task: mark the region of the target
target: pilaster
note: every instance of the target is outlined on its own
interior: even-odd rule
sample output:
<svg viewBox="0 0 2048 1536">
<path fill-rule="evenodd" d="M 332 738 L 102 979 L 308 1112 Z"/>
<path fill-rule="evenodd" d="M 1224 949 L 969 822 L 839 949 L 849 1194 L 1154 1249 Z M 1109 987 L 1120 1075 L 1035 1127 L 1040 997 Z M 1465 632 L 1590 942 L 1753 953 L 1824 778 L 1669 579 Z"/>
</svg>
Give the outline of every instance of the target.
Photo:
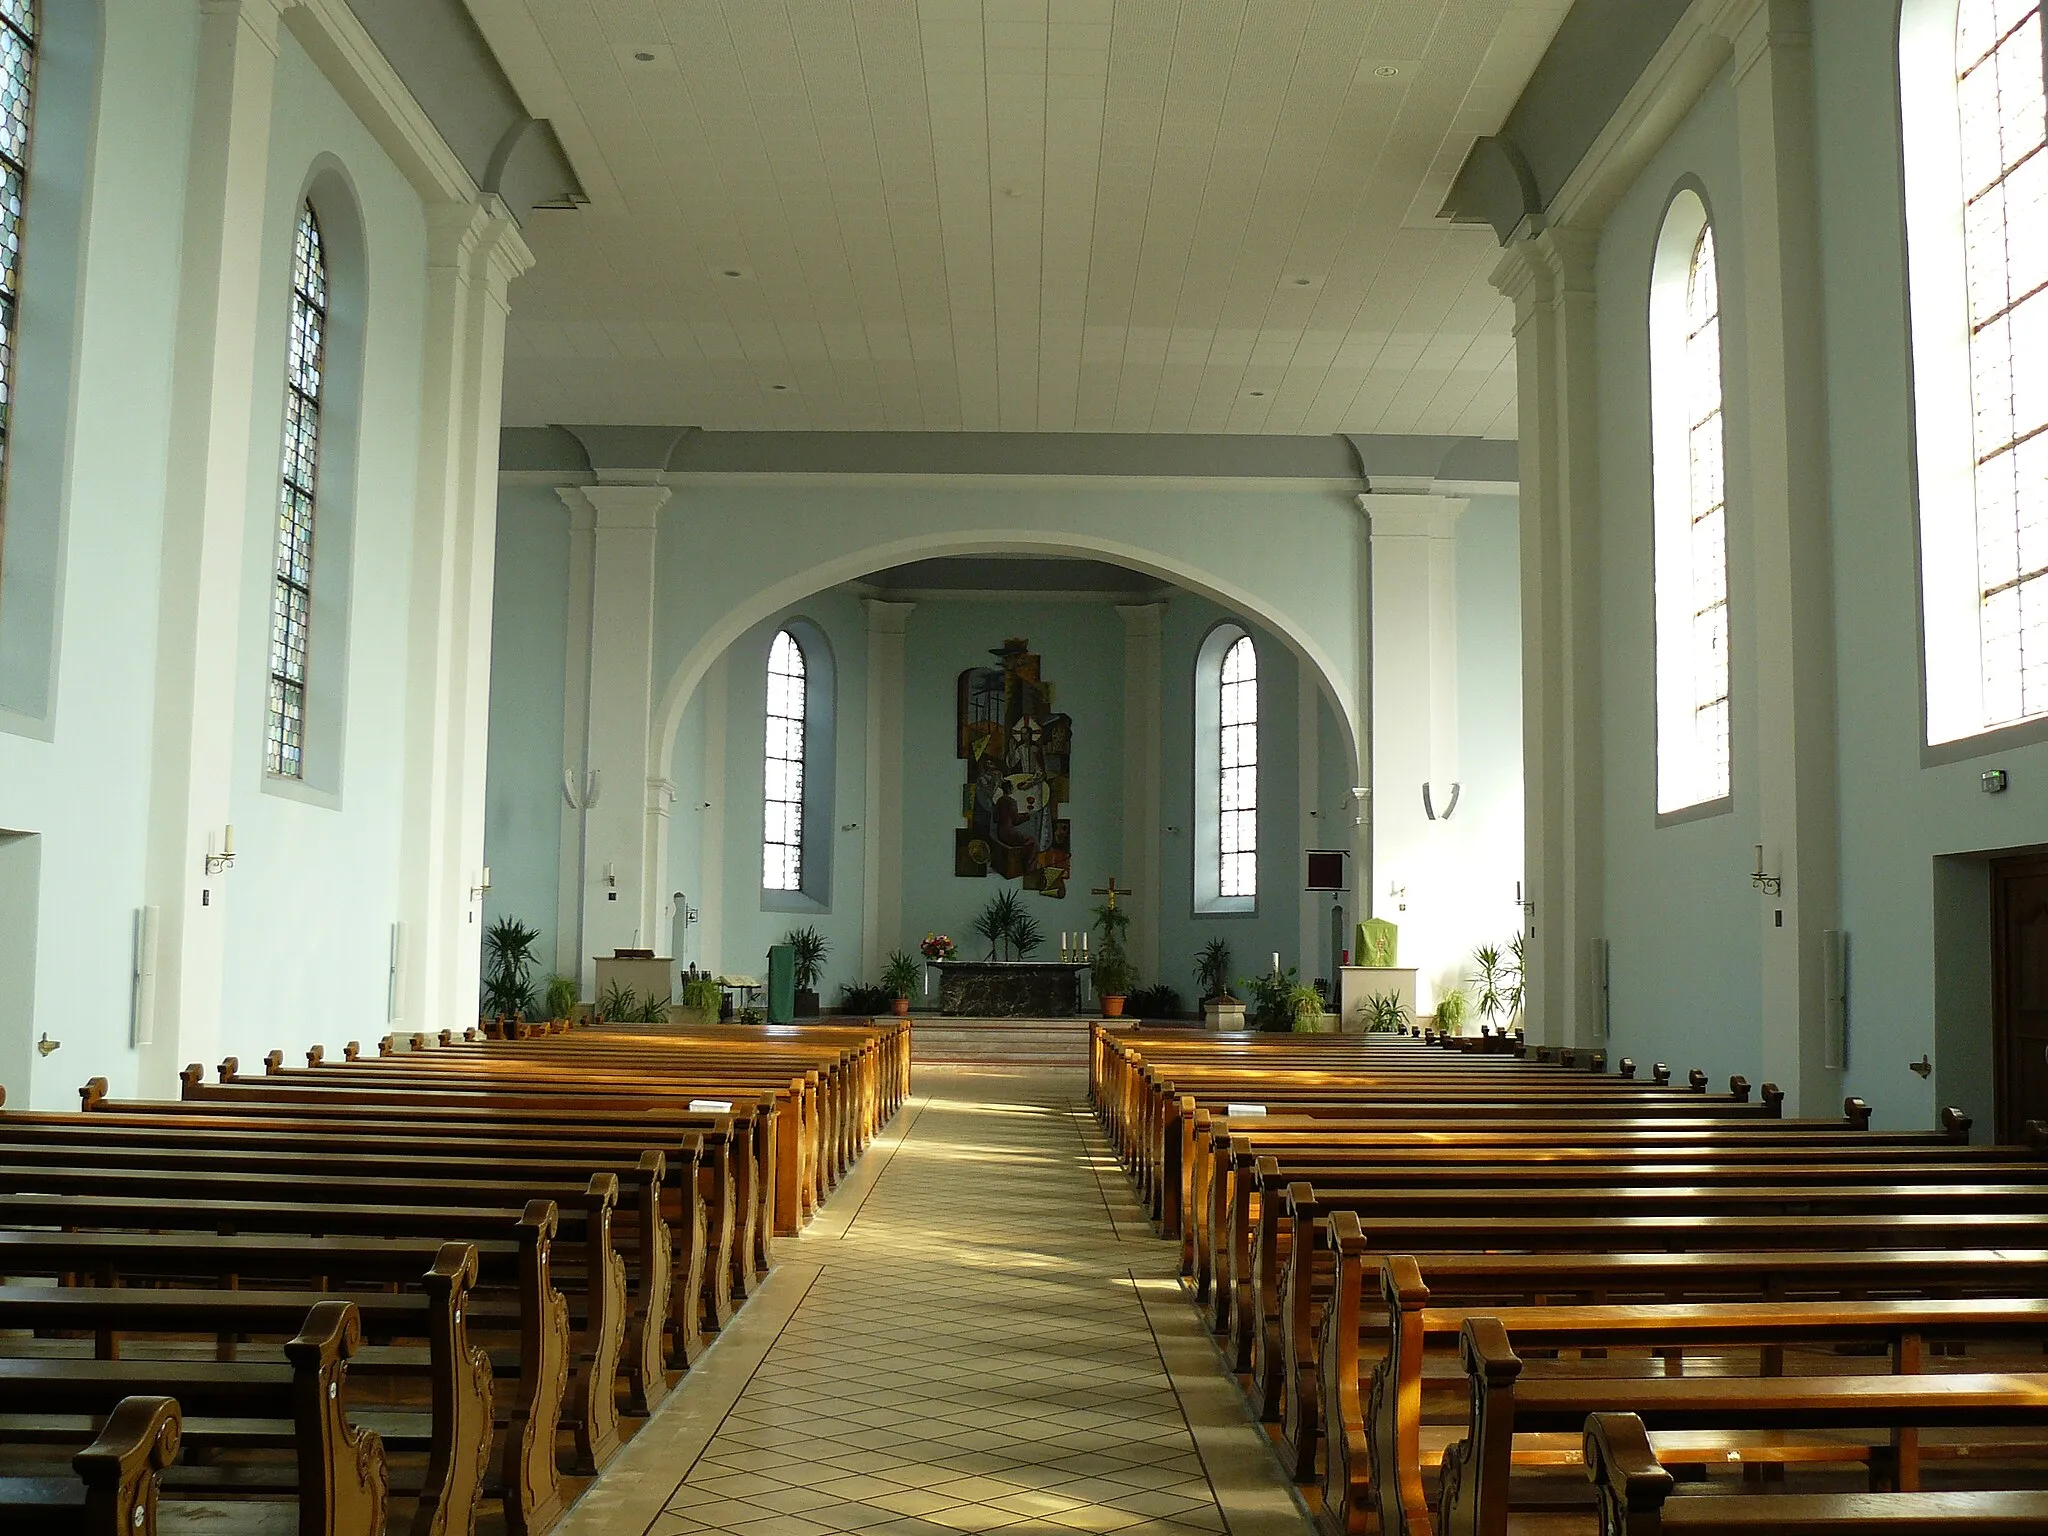
<svg viewBox="0 0 2048 1536">
<path fill-rule="evenodd" d="M 863 823 L 862 976 L 878 976 L 891 949 L 902 943 L 903 861 L 903 743 L 905 696 L 906 631 L 914 603 L 866 599 L 867 691 Z"/>
<path fill-rule="evenodd" d="M 1599 999 L 1589 955 L 1604 913 L 1599 625 L 1597 439 L 1592 235 L 1557 226 L 1507 248 L 1491 279 L 1515 303 L 1520 421 L 1525 853 L 1526 1026 L 1533 1040 L 1553 1044 L 1594 1041 L 1600 1027 Z"/>
<path fill-rule="evenodd" d="M 593 606 L 591 584 L 593 571 L 595 515 L 588 501 L 568 487 L 556 491 L 568 510 L 570 522 L 568 589 L 569 599 L 564 660 L 563 769 L 566 789 L 561 803 L 558 854 L 558 888 L 554 969 L 577 980 L 582 989 L 587 962 L 582 941 L 585 890 L 582 877 L 585 854 L 585 801 L 592 789 L 588 728 Z"/>
<path fill-rule="evenodd" d="M 496 455 L 509 284 L 533 259 L 502 200 L 487 194 L 473 201 L 430 204 L 420 464 L 414 527 L 409 615 L 404 834 L 400 855 L 400 915 L 409 932 L 400 1019 L 419 1028 L 456 1026 L 475 1014 L 482 911 L 472 891 L 483 862 L 484 771 L 488 732 L 490 636 L 497 509 Z"/>
<path fill-rule="evenodd" d="M 585 815 L 582 957 L 604 954 L 619 947 L 662 943 L 658 930 L 663 896 L 653 885 L 665 846 L 666 803 L 655 809 L 656 794 L 647 769 L 653 705 L 653 640 L 657 519 L 673 493 L 661 484 L 604 482 L 563 491 L 564 499 L 581 498 L 592 512 L 591 616 L 587 694 L 588 763 L 607 788 Z"/>
<path fill-rule="evenodd" d="M 1759 820 L 1768 871 L 1781 877 L 1780 891 L 1759 897 L 1762 964 L 1763 1071 L 1807 1114 L 1839 1100 L 1840 1075 L 1822 1067 L 1825 1011 L 1822 934 L 1840 921 L 1832 579 L 1825 374 L 1821 352 L 1821 303 L 1810 25 L 1806 0 L 1765 0 L 1735 38 L 1734 70 L 1743 221 L 1742 261 L 1748 491 L 1755 536 L 1756 767 Z"/>
<path fill-rule="evenodd" d="M 237 750 L 260 751 L 260 734 L 237 733 L 234 709 L 251 445 L 257 296 L 261 288 L 269 131 L 282 0 L 204 0 L 180 267 L 171 395 L 173 411 L 164 499 L 145 901 L 161 909 L 154 1045 L 142 1049 L 140 1085 L 144 1093 L 170 1093 L 182 1061 L 213 1060 L 219 1032 L 225 908 L 233 877 L 205 876 L 203 858 L 228 819 Z"/>
<path fill-rule="evenodd" d="M 1159 980 L 1159 912 L 1162 895 L 1161 822 L 1164 603 L 1116 605 L 1124 625 L 1123 864 L 1130 872 L 1125 878 L 1138 892 L 1130 904 L 1129 957 L 1141 976 L 1150 983 Z"/>
<path fill-rule="evenodd" d="M 1358 497 L 1371 538 L 1372 600 L 1373 867 L 1378 884 L 1376 913 L 1400 925 L 1402 962 L 1420 970 L 1418 1006 L 1428 1006 L 1442 971 L 1462 960 L 1465 933 L 1459 919 L 1462 906 L 1449 823 L 1426 813 L 1423 796 L 1427 784 L 1440 818 L 1459 774 L 1456 669 L 1456 527 L 1468 501 L 1435 495 L 1368 493 Z"/>
</svg>

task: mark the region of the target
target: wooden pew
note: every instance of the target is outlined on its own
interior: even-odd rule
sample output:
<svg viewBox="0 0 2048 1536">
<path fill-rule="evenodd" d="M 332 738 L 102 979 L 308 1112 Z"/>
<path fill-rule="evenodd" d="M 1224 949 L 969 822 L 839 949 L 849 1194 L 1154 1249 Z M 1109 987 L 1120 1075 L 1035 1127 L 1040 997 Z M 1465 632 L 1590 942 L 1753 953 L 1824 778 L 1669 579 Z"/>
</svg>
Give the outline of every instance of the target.
<svg viewBox="0 0 2048 1536">
<path fill-rule="evenodd" d="M 390 1279 L 397 1275 L 376 1270 L 375 1243 L 395 1236 L 430 1239 L 436 1250 L 451 1235 L 476 1246 L 482 1263 L 504 1265 L 508 1243 L 517 1265 L 518 1382 L 504 1430 L 501 1461 L 507 1526 L 514 1536 L 540 1536 L 563 1512 L 563 1492 L 556 1451 L 556 1426 L 566 1418 L 580 1432 L 584 1421 L 568 1412 L 570 1377 L 570 1312 L 554 1283 L 552 1255 L 560 1216 L 553 1202 L 536 1200 L 514 1214 L 495 1208 L 395 1208 L 276 1202 L 97 1198 L 89 1206 L 63 1195 L 0 1195 L 0 1274 L 46 1274 L 64 1251 L 99 1260 L 117 1275 L 127 1265 L 137 1273 L 314 1278 L 334 1274 Z M 394 1244 L 392 1262 L 412 1263 L 419 1246 Z M 98 1229 L 71 1232 L 16 1230 L 66 1227 Z"/>
<path fill-rule="evenodd" d="M 1659 1463 L 1642 1420 L 1632 1413 L 1600 1413 L 1589 1416 L 1584 1429 L 1584 1461 L 1596 1491 L 1601 1536 L 1812 1536 L 2036 1536 L 2048 1527 L 2048 1490 L 1965 1490 L 1839 1494 L 1784 1494 L 1766 1498 L 1692 1497 L 1668 1503 L 1677 1479 Z"/>
<path fill-rule="evenodd" d="M 342 1300 L 354 1306 L 367 1336 L 425 1341 L 425 1359 L 417 1364 L 403 1350 L 358 1349 L 352 1363 L 354 1374 L 387 1377 L 426 1375 L 428 1411 L 357 1413 L 357 1421 L 374 1424 L 389 1450 L 394 1444 L 424 1448 L 428 1459 L 410 1528 L 411 1536 L 467 1536 L 475 1527 L 492 1443 L 492 1369 L 487 1353 L 469 1342 L 470 1298 L 479 1263 L 473 1246 L 444 1243 L 412 1294 L 339 1295 L 320 1292 L 25 1285 L 0 1285 L 0 1328 L 80 1330 L 96 1334 L 95 1358 L 119 1359 L 124 1338 L 193 1333 L 218 1335 L 223 1349 L 234 1354 L 238 1335 L 292 1335 L 317 1304 Z M 219 1440 L 196 1426 L 187 1438 L 196 1446 Z"/>
<path fill-rule="evenodd" d="M 71 1459 L 76 1480 L 49 1476 L 0 1474 L 0 1525 L 14 1536 L 155 1536 L 161 1473 L 178 1458 L 182 1418 L 175 1400 L 158 1395 L 138 1395 L 120 1399 L 90 1442 Z M 0 1447 L 9 1442 L 4 1428 L 0 1427 Z"/>
<path fill-rule="evenodd" d="M 189 1422 L 198 1416 L 275 1422 L 293 1447 L 300 1536 L 383 1536 L 389 1496 L 384 1448 L 376 1433 L 351 1423 L 344 1390 L 348 1361 L 361 1345 L 360 1319 L 352 1302 L 324 1299 L 306 1313 L 302 1328 L 282 1349 L 282 1361 L 0 1359 L 0 1399 L 12 1411 L 37 1415 L 111 1416 L 124 1401 L 140 1396 L 171 1397 Z"/>
</svg>

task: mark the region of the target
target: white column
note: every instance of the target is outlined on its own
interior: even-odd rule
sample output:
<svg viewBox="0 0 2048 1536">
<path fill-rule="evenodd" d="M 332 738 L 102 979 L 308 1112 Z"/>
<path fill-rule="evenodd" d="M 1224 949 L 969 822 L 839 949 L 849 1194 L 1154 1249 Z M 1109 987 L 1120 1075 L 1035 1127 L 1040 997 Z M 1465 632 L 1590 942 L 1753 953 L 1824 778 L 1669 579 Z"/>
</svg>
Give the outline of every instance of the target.
<svg viewBox="0 0 2048 1536">
<path fill-rule="evenodd" d="M 1163 898 L 1161 856 L 1162 687 L 1163 603 L 1116 605 L 1124 624 L 1123 825 L 1122 862 L 1128 872 L 1123 879 L 1138 892 L 1130 902 L 1129 956 L 1144 983 L 1159 981 L 1159 911 Z"/>
<path fill-rule="evenodd" d="M 588 961 L 582 941 L 585 889 L 583 880 L 585 812 L 579 807 L 589 785 L 590 749 L 588 730 L 593 608 L 591 585 L 593 569 L 595 515 L 588 500 L 557 488 L 570 514 L 569 601 L 564 662 L 563 769 L 579 803 L 563 796 L 560 814 L 555 970 L 578 980 L 579 988 L 586 986 Z"/>
<path fill-rule="evenodd" d="M 647 773 L 653 704 L 653 639 L 657 518 L 672 493 L 659 483 L 610 483 L 563 489 L 564 502 L 587 504 L 592 514 L 591 634 L 588 691 L 588 758 L 602 785 L 596 806 L 588 809 L 584 860 L 582 955 L 587 958 L 636 944 L 661 946 L 662 896 L 653 886 L 658 861 L 649 857 L 655 835 L 666 828 L 666 798 Z"/>
<path fill-rule="evenodd" d="M 1319 799 L 1320 781 L 1319 762 L 1320 752 L 1319 683 L 1313 666 L 1297 661 L 1297 837 L 1301 850 L 1334 846 L 1331 837 L 1339 828 L 1328 824 Z M 1330 894 L 1303 891 L 1298 898 L 1299 949 L 1302 979 L 1307 980 L 1323 974 L 1334 989 L 1339 979 L 1333 968 L 1337 958 L 1330 953 Z M 1305 856 L 1301 872 L 1307 872 Z"/>
<path fill-rule="evenodd" d="M 1601 932 L 1604 908 L 1599 628 L 1597 437 L 1594 343 L 1593 239 L 1562 226 L 1509 246 L 1492 276 L 1493 286 L 1515 302 L 1518 365 L 1524 762 L 1527 983 L 1526 1027 L 1533 1041 L 1555 1044 L 1595 1041 L 1600 1025 L 1599 996 L 1589 961 L 1590 944 Z"/>
<path fill-rule="evenodd" d="M 161 908 L 154 1045 L 142 1050 L 141 1086 L 144 1093 L 170 1093 L 181 1063 L 217 1059 L 225 906 L 234 877 L 205 875 L 203 857 L 227 821 L 237 745 L 258 751 L 256 732 L 236 733 L 235 702 L 250 468 L 257 296 L 260 290 L 269 132 L 282 0 L 204 0 L 178 284 L 178 318 L 171 385 L 173 413 L 164 500 L 145 901 Z M 248 848 L 251 860 L 277 851 Z"/>
<path fill-rule="evenodd" d="M 1465 906 L 1450 822 L 1440 819 L 1459 770 L 1457 758 L 1455 531 L 1466 500 L 1431 495 L 1370 493 L 1357 498 L 1370 523 L 1372 563 L 1372 631 L 1376 913 L 1400 926 L 1400 963 L 1418 969 L 1418 1008 L 1430 1008 L 1443 974 L 1461 965 L 1468 935 L 1461 918 Z M 1423 785 L 1429 784 L 1439 819 L 1430 820 L 1423 803 Z"/>
<path fill-rule="evenodd" d="M 407 928 L 407 960 L 400 988 L 401 1020 L 418 1029 L 462 1026 L 475 1015 L 481 904 L 471 895 L 482 867 L 484 774 L 488 735 L 490 624 L 494 580 L 497 480 L 496 451 L 509 283 L 533 260 L 507 210 L 494 195 L 473 202 L 440 204 L 428 208 L 429 243 L 420 466 L 416 504 L 409 613 L 403 844 L 400 850 L 400 915 Z"/>
<path fill-rule="evenodd" d="M 730 651 L 720 655 L 707 671 L 700 686 L 704 709 L 703 762 L 704 797 L 709 806 L 699 808 L 702 819 L 700 851 L 701 918 L 698 935 L 701 966 L 716 973 L 723 969 L 723 922 L 728 895 L 725 873 L 726 850 L 727 751 Z M 759 869 L 755 864 L 755 885 L 758 889 Z"/>
<path fill-rule="evenodd" d="M 903 747 L 907 626 L 914 604 L 870 599 L 867 603 L 867 685 L 862 836 L 863 866 L 861 976 L 878 976 L 891 949 L 903 943 Z"/>
<path fill-rule="evenodd" d="M 1809 1115 L 1840 1099 L 1840 1077 L 1821 1066 L 1825 1007 L 1821 933 L 1839 923 L 1838 826 L 1826 396 L 1820 332 L 1821 296 L 1810 25 L 1806 0 L 1765 0 L 1735 40 L 1734 71 L 1741 178 L 1748 491 L 1755 531 L 1755 631 L 1759 824 L 1769 870 L 1783 880 L 1777 896 L 1758 895 L 1762 961 L 1763 1074 Z"/>
</svg>

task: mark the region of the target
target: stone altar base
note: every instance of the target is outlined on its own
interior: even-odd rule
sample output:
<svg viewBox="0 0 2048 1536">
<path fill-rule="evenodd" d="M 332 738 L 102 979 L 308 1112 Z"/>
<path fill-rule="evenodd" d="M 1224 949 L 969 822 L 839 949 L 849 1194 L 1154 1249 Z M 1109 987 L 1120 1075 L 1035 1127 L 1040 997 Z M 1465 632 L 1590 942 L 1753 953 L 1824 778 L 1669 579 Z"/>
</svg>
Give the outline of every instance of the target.
<svg viewBox="0 0 2048 1536">
<path fill-rule="evenodd" d="M 1078 1013 L 1082 966 L 1059 961 L 1045 962 L 1023 961 L 1002 962 L 953 960 L 940 963 L 940 1013 L 951 1017 L 1065 1019 Z"/>
</svg>

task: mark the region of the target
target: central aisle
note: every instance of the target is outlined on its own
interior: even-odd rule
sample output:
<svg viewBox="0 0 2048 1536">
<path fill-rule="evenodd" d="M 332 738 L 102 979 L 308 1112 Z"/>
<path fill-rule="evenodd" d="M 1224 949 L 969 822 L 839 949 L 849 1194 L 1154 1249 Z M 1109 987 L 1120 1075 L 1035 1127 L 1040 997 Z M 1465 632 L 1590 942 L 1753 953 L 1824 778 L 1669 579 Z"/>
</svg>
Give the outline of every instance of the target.
<svg viewBox="0 0 2048 1536">
<path fill-rule="evenodd" d="M 777 1272 L 706 1359 L 571 1513 L 564 1534 L 823 1536 L 836 1531 L 938 1536 L 1002 1529 L 1018 1535 L 1126 1532 L 1138 1536 L 1304 1536 L 1308 1525 L 1172 1276 L 1170 1248 L 1151 1235 L 1096 1132 L 1079 1073 L 919 1066 L 912 1100 L 802 1239 L 783 1242 Z"/>
</svg>

